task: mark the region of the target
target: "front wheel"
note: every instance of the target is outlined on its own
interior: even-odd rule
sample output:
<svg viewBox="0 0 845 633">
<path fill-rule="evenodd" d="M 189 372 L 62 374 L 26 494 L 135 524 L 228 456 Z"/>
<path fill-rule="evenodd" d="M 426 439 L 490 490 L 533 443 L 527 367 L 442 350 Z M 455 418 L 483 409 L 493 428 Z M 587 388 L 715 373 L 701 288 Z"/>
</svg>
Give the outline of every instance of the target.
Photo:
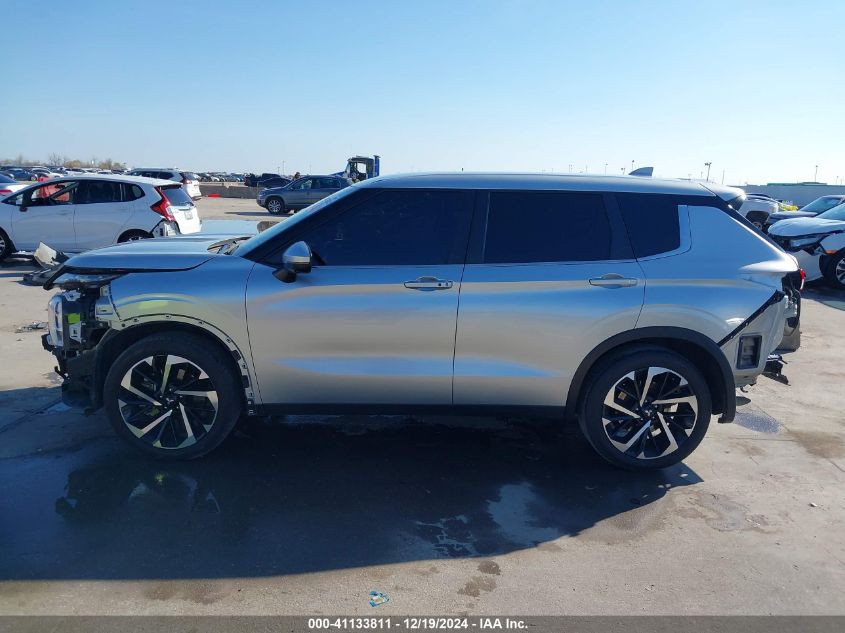
<svg viewBox="0 0 845 633">
<path fill-rule="evenodd" d="M 267 209 L 270 213 L 275 215 L 282 214 L 285 210 L 285 204 L 283 200 L 276 197 L 272 197 L 267 200 Z"/>
<path fill-rule="evenodd" d="M 701 372 L 683 356 L 667 350 L 646 349 L 610 359 L 596 368 L 588 378 L 579 417 L 581 429 L 594 449 L 611 464 L 632 469 L 658 469 L 676 464 L 693 452 L 705 435 L 712 412 L 710 390 Z"/>
<path fill-rule="evenodd" d="M 845 289 L 845 248 L 830 258 L 824 272 L 824 276 L 827 282 L 835 288 L 842 290 Z"/>
<path fill-rule="evenodd" d="M 104 386 L 103 401 L 110 421 L 116 432 L 135 449 L 153 458 L 173 460 L 197 458 L 213 450 L 228 436 L 243 411 L 243 389 L 232 368 L 226 362 L 226 357 L 214 343 L 195 335 L 175 332 L 152 335 L 133 344 L 120 355 L 109 370 Z"/>
</svg>

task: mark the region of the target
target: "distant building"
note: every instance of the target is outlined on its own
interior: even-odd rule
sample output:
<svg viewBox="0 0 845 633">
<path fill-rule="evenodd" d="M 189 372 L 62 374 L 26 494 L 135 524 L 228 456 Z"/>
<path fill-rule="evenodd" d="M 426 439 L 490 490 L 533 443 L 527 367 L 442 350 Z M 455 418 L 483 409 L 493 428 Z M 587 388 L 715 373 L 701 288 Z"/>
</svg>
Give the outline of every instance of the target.
<svg viewBox="0 0 845 633">
<path fill-rule="evenodd" d="M 769 183 L 765 185 L 736 185 L 747 193 L 762 193 L 782 201 L 802 206 L 821 196 L 828 195 L 845 195 L 845 185 L 833 185 L 817 182 L 802 182 L 798 183 Z"/>
</svg>

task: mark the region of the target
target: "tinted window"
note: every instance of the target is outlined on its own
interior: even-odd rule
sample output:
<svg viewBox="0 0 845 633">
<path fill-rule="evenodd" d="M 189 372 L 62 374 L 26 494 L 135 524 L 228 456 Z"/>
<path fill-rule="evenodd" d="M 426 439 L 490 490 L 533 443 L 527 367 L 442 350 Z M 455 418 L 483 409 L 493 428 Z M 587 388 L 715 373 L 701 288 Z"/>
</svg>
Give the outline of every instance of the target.
<svg viewBox="0 0 845 633">
<path fill-rule="evenodd" d="M 680 234 L 678 201 L 672 196 L 653 194 L 617 194 L 617 200 L 624 220 L 635 257 L 645 257 L 674 250 L 680 247 Z"/>
<path fill-rule="evenodd" d="M 557 192 L 495 192 L 490 194 L 490 203 L 485 234 L 483 261 L 487 263 L 506 263 L 610 260 L 611 230 L 601 194 Z"/>
<path fill-rule="evenodd" d="M 165 196 L 172 205 L 177 206 L 193 205 L 193 200 L 181 186 L 175 187 L 166 187 L 162 190 Z"/>
<path fill-rule="evenodd" d="M 76 204 L 92 204 L 120 202 L 122 199 L 121 184 L 117 182 L 105 181 L 96 181 L 93 180 L 81 182 L 76 199 Z"/>
<path fill-rule="evenodd" d="M 457 190 L 443 191 L 384 191 L 308 232 L 304 239 L 326 265 L 436 265 L 458 261 L 463 262 L 466 248 L 467 228 L 471 212 L 472 193 Z"/>
<path fill-rule="evenodd" d="M 124 201 L 132 201 L 140 198 L 144 196 L 143 190 L 137 185 L 123 184 L 124 192 Z"/>
<path fill-rule="evenodd" d="M 180 175 L 184 178 L 190 180 L 199 180 L 199 178 L 197 174 L 192 172 L 180 172 Z"/>
</svg>

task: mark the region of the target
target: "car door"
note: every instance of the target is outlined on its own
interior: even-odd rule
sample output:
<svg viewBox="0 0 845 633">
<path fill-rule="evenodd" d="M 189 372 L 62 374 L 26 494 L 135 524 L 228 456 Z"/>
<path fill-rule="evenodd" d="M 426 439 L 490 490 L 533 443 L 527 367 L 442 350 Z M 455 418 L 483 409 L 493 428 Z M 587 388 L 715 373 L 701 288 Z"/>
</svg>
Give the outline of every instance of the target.
<svg viewBox="0 0 845 633">
<path fill-rule="evenodd" d="M 459 292 L 474 193 L 456 190 L 389 190 L 356 192 L 369 197 L 340 211 L 324 208 L 295 239 L 307 241 L 313 252 L 313 269 L 287 284 L 274 277 L 275 266 L 269 263 L 257 263 L 248 282 L 247 297 L 248 326 L 260 394 L 264 403 L 304 404 L 451 405 L 454 341 Z"/>
<path fill-rule="evenodd" d="M 24 191 L 8 199 L 17 208 L 12 211 L 12 233 L 11 238 L 18 250 L 33 251 L 41 241 L 58 251 L 76 251 L 76 242 L 73 222 L 75 206 L 75 199 L 78 189 L 79 182 L 74 180 L 52 181 Z"/>
<path fill-rule="evenodd" d="M 132 213 L 132 203 L 124 200 L 121 182 L 105 180 L 83 180 L 80 184 L 74 218 L 77 250 L 87 250 L 114 244 L 118 239 Z"/>
<path fill-rule="evenodd" d="M 284 195 L 285 204 L 289 207 L 299 209 L 303 208 L 309 205 L 314 201 L 311 198 L 311 190 L 314 183 L 314 178 L 306 177 L 295 181 Z"/>
<path fill-rule="evenodd" d="M 454 389 L 455 404 L 564 406 L 573 374 L 586 354 L 614 334 L 634 328 L 643 305 L 644 285 L 642 270 L 634 258 L 614 198 L 605 194 L 558 191 L 495 192 L 491 192 L 482 212 L 476 214 L 467 265 L 463 276 L 456 342 Z"/>
</svg>

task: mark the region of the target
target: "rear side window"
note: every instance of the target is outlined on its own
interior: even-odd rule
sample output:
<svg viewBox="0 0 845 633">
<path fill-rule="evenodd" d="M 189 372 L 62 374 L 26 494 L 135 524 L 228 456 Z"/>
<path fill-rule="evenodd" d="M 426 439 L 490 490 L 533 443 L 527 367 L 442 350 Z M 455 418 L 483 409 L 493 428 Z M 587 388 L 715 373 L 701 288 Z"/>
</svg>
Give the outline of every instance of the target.
<svg viewBox="0 0 845 633">
<path fill-rule="evenodd" d="M 304 238 L 325 266 L 342 266 L 439 265 L 464 261 L 473 196 L 471 192 L 456 190 L 429 191 L 412 190 L 408 191 L 384 191 L 307 232 Z"/>
<path fill-rule="evenodd" d="M 131 201 L 139 199 L 144 196 L 143 190 L 137 185 L 131 184 L 123 184 L 124 196 L 124 201 Z"/>
<path fill-rule="evenodd" d="M 486 263 L 510 263 L 594 261 L 611 259 L 611 228 L 601 194 L 560 192 L 492 192 L 490 199 L 482 259 Z"/>
<path fill-rule="evenodd" d="M 191 180 L 199 180 L 199 178 L 196 173 L 190 172 L 180 172 L 180 174 L 184 179 Z"/>
<path fill-rule="evenodd" d="M 678 201 L 674 196 L 653 194 L 618 193 L 616 197 L 624 220 L 635 257 L 640 258 L 670 252 L 680 247 L 680 231 Z"/>
<path fill-rule="evenodd" d="M 164 195 L 172 205 L 177 206 L 193 205 L 193 200 L 181 186 L 172 187 L 166 186 L 163 190 Z"/>
<path fill-rule="evenodd" d="M 80 185 L 75 202 L 78 204 L 91 204 L 114 203 L 122 201 L 121 183 L 110 181 L 84 180 Z"/>
</svg>

